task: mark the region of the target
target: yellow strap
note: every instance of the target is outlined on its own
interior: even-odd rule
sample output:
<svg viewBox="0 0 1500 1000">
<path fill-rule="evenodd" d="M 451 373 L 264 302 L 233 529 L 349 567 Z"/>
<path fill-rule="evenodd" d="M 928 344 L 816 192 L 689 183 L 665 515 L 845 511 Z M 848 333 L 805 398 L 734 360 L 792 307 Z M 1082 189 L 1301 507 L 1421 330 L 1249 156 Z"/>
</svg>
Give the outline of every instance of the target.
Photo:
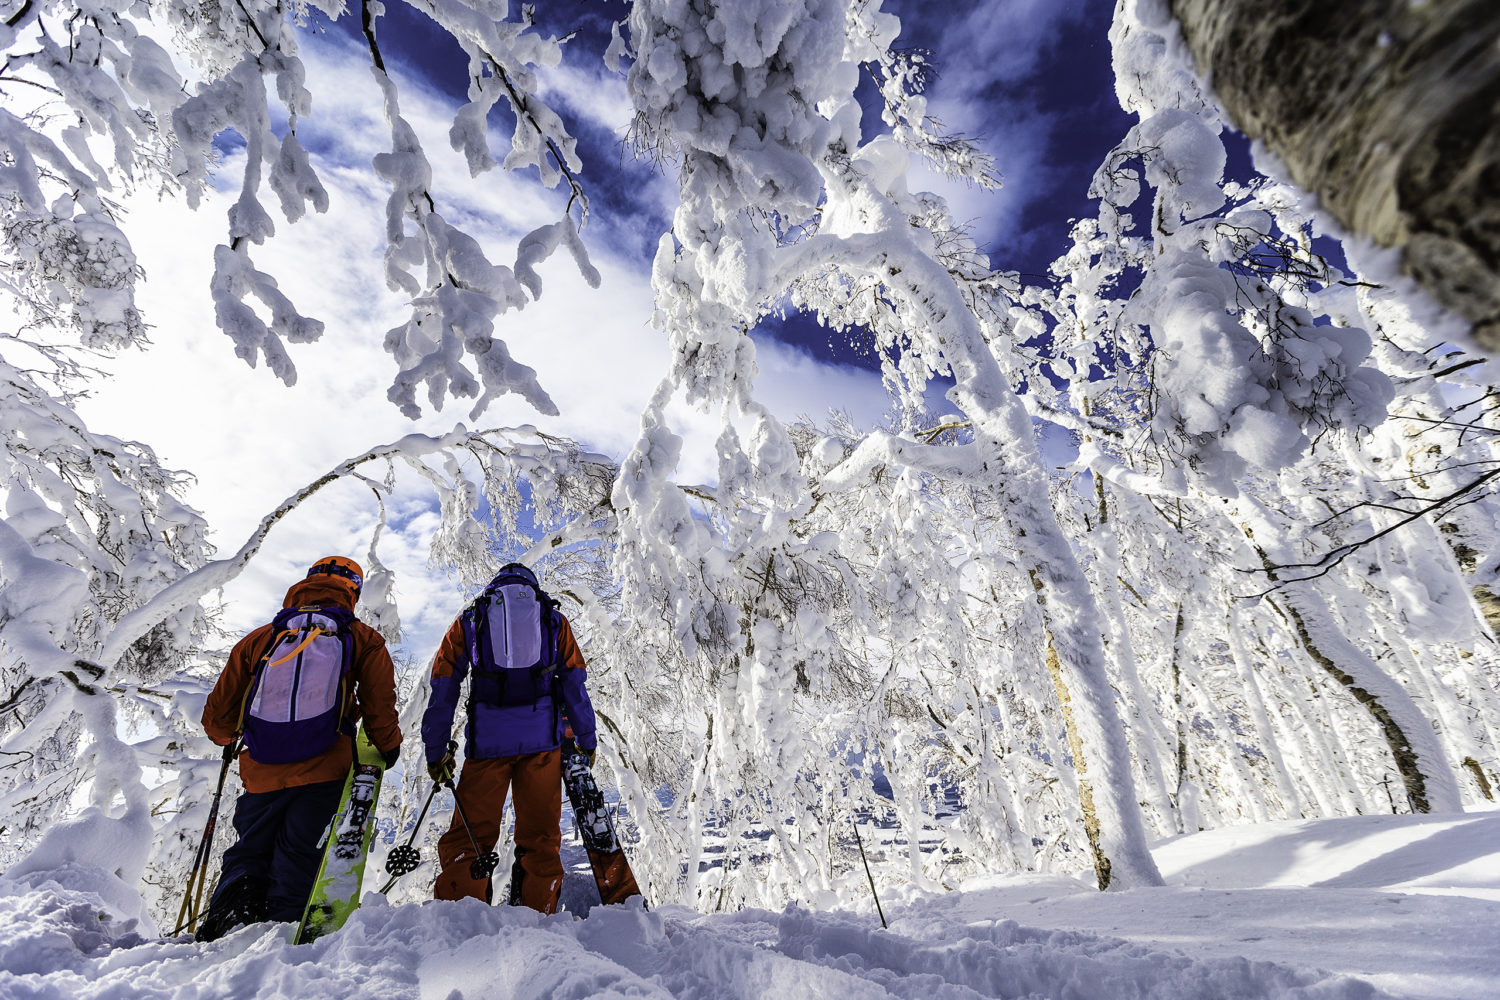
<svg viewBox="0 0 1500 1000">
<path fill-rule="evenodd" d="M 267 667 L 274 667 L 293 659 L 297 656 L 313 641 L 319 636 L 332 633 L 326 632 L 319 626 L 313 626 L 309 631 L 306 639 L 292 651 L 280 659 L 269 663 Z"/>
<path fill-rule="evenodd" d="M 256 679 L 267 666 L 275 666 L 298 655 L 318 634 L 335 634 L 325 632 L 318 626 L 313 626 L 309 637 L 290 654 L 274 663 L 268 663 L 270 655 L 281 641 L 283 636 L 296 634 L 293 630 L 287 629 L 274 636 L 269 647 L 257 666 L 252 669 L 250 680 L 241 699 L 235 734 L 237 738 L 243 733 L 245 716 L 248 709 L 251 692 L 254 688 Z"/>
</svg>

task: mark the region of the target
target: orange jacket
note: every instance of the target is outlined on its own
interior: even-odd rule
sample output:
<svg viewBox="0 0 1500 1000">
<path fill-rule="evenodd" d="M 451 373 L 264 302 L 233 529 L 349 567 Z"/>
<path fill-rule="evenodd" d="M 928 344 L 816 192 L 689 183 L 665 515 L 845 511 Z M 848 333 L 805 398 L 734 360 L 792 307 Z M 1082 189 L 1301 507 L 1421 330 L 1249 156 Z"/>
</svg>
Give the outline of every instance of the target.
<svg viewBox="0 0 1500 1000">
<path fill-rule="evenodd" d="M 383 638 L 371 627 L 356 619 L 352 626 L 354 647 L 351 671 L 352 702 L 345 716 L 357 722 L 362 718 L 373 745 L 385 754 L 400 747 L 402 740 L 397 713 L 393 664 Z M 205 732 L 217 745 L 228 745 L 237 738 L 241 709 L 257 660 L 265 653 L 271 638 L 270 622 L 250 632 L 235 645 L 215 687 L 206 700 L 202 717 Z M 247 792 L 256 793 L 345 778 L 353 761 L 353 740 L 342 736 L 324 753 L 304 761 L 277 765 L 259 763 L 242 751 L 239 757 L 241 778 Z M 299 581 L 288 590 L 282 606 L 324 605 L 353 609 L 354 598 L 347 586 L 329 577 L 320 576 Z"/>
</svg>

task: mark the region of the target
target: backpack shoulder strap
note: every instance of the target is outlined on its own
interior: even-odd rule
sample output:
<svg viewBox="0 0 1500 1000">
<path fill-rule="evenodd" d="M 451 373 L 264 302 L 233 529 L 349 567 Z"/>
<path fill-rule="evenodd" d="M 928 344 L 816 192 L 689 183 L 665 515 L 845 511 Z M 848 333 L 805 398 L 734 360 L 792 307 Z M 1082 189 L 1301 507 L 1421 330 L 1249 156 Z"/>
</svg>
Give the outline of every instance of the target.
<svg viewBox="0 0 1500 1000">
<path fill-rule="evenodd" d="M 558 658 L 561 627 L 560 602 L 545 592 L 537 590 L 542 609 L 542 624 L 544 632 L 543 643 L 544 656 L 543 665 L 549 669 L 555 668 Z"/>
<path fill-rule="evenodd" d="M 350 711 L 354 687 L 353 674 L 356 638 L 353 627 L 358 619 L 352 610 L 336 605 L 319 608 L 321 613 L 334 620 L 337 626 L 335 633 L 341 644 L 341 662 L 339 686 L 339 717 L 336 724 L 340 731 L 352 736 L 354 732 L 353 717 Z"/>
<path fill-rule="evenodd" d="M 237 737 L 243 735 L 245 717 L 263 673 L 264 667 L 272 654 L 285 628 L 285 620 L 294 609 L 284 608 L 270 621 L 269 636 L 264 648 L 251 664 L 250 677 L 240 702 L 235 729 Z"/>
<path fill-rule="evenodd" d="M 475 724 L 476 688 L 485 672 L 480 659 L 480 634 L 484 629 L 491 588 L 486 586 L 460 614 L 460 622 L 464 638 L 464 648 L 469 661 L 468 694 L 466 709 L 470 731 L 469 739 L 473 738 L 472 728 Z"/>
<path fill-rule="evenodd" d="M 486 588 L 460 613 L 460 622 L 464 638 L 465 651 L 468 657 L 471 671 L 479 668 L 479 632 L 483 624 L 484 610 L 489 592 Z"/>
</svg>

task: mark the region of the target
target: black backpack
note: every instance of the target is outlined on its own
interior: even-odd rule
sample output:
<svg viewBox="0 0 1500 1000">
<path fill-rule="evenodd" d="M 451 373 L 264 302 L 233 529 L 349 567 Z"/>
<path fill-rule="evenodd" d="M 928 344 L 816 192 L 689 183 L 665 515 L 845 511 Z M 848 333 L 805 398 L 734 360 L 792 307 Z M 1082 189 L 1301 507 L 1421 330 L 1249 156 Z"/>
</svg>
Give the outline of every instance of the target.
<svg viewBox="0 0 1500 1000">
<path fill-rule="evenodd" d="M 499 707 L 533 705 L 552 696 L 556 670 L 558 629 L 557 602 L 541 590 L 534 574 L 521 564 L 508 564 L 495 577 L 461 616 L 471 668 L 471 704 Z"/>
</svg>

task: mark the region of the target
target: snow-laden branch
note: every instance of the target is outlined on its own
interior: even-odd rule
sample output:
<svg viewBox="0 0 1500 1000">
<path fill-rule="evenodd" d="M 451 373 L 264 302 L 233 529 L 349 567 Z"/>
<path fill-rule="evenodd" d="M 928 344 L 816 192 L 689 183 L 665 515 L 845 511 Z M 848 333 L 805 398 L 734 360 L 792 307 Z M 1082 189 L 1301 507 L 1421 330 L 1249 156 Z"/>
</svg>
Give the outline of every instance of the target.
<svg viewBox="0 0 1500 1000">
<path fill-rule="evenodd" d="M 824 490 L 849 490 L 861 485 L 876 470 L 883 466 L 909 468 L 945 479 L 964 479 L 982 472 L 982 454 L 977 444 L 950 446 L 925 444 L 886 432 L 876 430 L 865 437 L 849 456 L 819 479 L 819 487 Z"/>
<path fill-rule="evenodd" d="M 109 633 L 99 653 L 100 663 L 115 663 L 128 647 L 157 624 L 178 611 L 195 604 L 212 591 L 224 587 L 239 575 L 258 551 L 272 528 L 309 498 L 325 487 L 352 475 L 358 467 L 369 462 L 398 456 L 414 460 L 460 445 L 472 435 L 461 426 L 447 434 L 436 437 L 422 434 L 411 434 L 389 444 L 378 446 L 341 462 L 324 474 L 284 500 L 260 521 L 233 556 L 214 561 L 180 578 L 141 607 L 124 616 Z"/>
<path fill-rule="evenodd" d="M 67 113 L 53 117 L 0 110 L 0 135 L 14 162 L 0 168 L 0 238 L 14 258 L 5 278 L 42 324 L 76 329 L 86 347 L 112 349 L 143 341 L 146 324 L 135 308 L 134 286 L 139 270 L 108 196 L 139 184 L 182 192 L 195 210 L 224 161 L 238 165 L 238 189 L 228 210 L 226 240 L 215 252 L 210 288 L 216 321 L 247 365 L 265 364 L 288 386 L 297 380 L 293 346 L 321 338 L 325 324 L 302 313 L 268 266 L 251 255 L 276 235 L 275 207 L 288 224 L 330 207 L 317 160 L 298 137 L 313 120 L 313 94 L 299 47 L 308 26 L 278 0 L 244 0 L 181 11 L 168 0 L 84 7 L 67 2 L 18 12 L 28 28 L 6 32 L 6 68 L 59 95 Z M 445 192 L 431 191 L 432 171 L 409 123 L 400 117 L 396 86 L 375 39 L 382 5 L 364 1 L 358 15 L 391 126 L 391 148 L 374 159 L 373 172 L 391 184 L 386 281 L 412 298 L 412 319 L 387 334 L 383 345 L 398 367 L 390 398 L 408 414 L 417 412 L 416 391 L 423 387 L 434 407 L 451 395 L 476 398 L 475 416 L 502 392 L 519 392 L 543 414 L 557 411 L 530 368 L 512 358 L 493 321 L 541 292 L 535 266 L 566 246 L 588 283 L 598 285 L 570 210 L 589 211 L 575 141 L 540 93 L 535 68 L 559 63 L 561 42 L 539 35 L 527 14 L 508 21 L 506 8 L 473 0 L 413 0 L 470 57 L 471 102 L 455 111 L 449 138 L 475 175 L 498 164 L 488 138 L 487 112 L 503 99 L 517 116 L 503 168 L 512 171 L 534 168 L 547 188 L 565 178 L 570 192 L 557 224 L 537 228 L 517 245 L 515 268 L 493 265 L 480 242 L 437 212 Z M 243 155 L 225 161 L 218 146 L 227 132 L 244 141 Z M 333 19 L 347 13 L 341 4 L 318 5 Z M 153 26 L 172 23 L 170 42 Z M 72 301 L 69 310 L 50 306 L 60 296 Z"/>
<path fill-rule="evenodd" d="M 1276 572 L 1277 586 L 1256 596 L 1263 596 L 1287 584 L 1305 582 L 1325 575 L 1350 556 L 1369 545 L 1417 521 L 1442 514 L 1459 503 L 1461 499 L 1481 492 L 1486 484 L 1500 476 L 1500 468 L 1487 471 L 1447 494 L 1424 503 L 1414 510 L 1396 508 L 1403 516 L 1363 538 L 1335 546 L 1315 561 L 1270 564 L 1266 570 Z M 1279 571 L 1287 569 L 1305 569 L 1318 571 L 1301 576 L 1281 577 Z"/>
</svg>

